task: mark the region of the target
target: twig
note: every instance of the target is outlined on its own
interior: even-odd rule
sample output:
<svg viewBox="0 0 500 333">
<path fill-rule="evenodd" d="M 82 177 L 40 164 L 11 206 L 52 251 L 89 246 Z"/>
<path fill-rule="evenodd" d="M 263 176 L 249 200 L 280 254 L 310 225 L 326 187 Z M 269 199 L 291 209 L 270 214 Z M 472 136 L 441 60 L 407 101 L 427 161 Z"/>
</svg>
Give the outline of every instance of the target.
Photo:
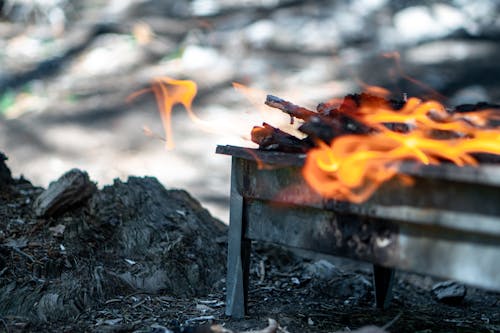
<svg viewBox="0 0 500 333">
<path fill-rule="evenodd" d="M 390 321 L 383 326 L 382 327 L 383 330 L 386 330 L 391 326 L 402 316 L 402 312 L 401 312 L 397 315 Z"/>
<path fill-rule="evenodd" d="M 212 315 L 207 315 L 209 316 L 202 316 L 191 318 L 186 320 L 186 324 L 187 323 L 198 321 L 204 321 L 213 320 L 216 318 Z"/>
<path fill-rule="evenodd" d="M 13 246 L 11 248 L 17 253 L 29 259 L 32 263 L 36 261 L 32 256 L 24 252 L 18 248 Z"/>
</svg>

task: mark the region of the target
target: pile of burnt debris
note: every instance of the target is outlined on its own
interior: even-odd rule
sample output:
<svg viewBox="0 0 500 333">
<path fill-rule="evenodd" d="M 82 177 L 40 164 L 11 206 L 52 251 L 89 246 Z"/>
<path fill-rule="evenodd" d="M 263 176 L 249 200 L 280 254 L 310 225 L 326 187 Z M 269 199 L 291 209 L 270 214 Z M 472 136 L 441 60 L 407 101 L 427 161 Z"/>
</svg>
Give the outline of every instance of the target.
<svg viewBox="0 0 500 333">
<path fill-rule="evenodd" d="M 24 178 L 13 179 L 2 154 L 0 166 L 0 325 L 5 332 L 42 331 L 66 332 L 75 331 L 100 332 L 232 332 L 252 329 L 256 332 L 319 332 L 348 331 L 362 327 L 361 332 L 406 331 L 435 332 L 494 332 L 500 329 L 499 295 L 450 282 L 437 284 L 431 278 L 402 273 L 397 276 L 393 306 L 384 311 L 375 309 L 370 270 L 364 264 L 294 253 L 266 244 L 253 246 L 249 295 L 250 313 L 244 320 L 235 320 L 224 316 L 226 256 L 226 226 L 215 218 L 184 190 L 166 190 L 156 179 L 148 177 L 130 177 L 125 183 L 119 180 L 99 190 L 84 171 L 73 169 L 45 189 L 36 187 Z"/>
<path fill-rule="evenodd" d="M 329 144 L 332 140 L 345 135 L 368 135 L 373 134 L 379 130 L 371 125 L 376 125 L 376 121 L 366 122 L 363 109 L 376 110 L 381 113 L 389 111 L 400 115 L 398 121 L 379 121 L 383 128 L 394 132 L 403 133 L 411 132 L 414 126 L 410 124 L 418 119 L 420 113 L 438 124 L 448 124 L 455 121 L 460 121 L 473 127 L 480 126 L 469 119 L 476 112 L 478 117 L 485 117 L 480 125 L 481 129 L 495 129 L 499 127 L 498 112 L 500 112 L 500 105 L 484 102 L 472 104 L 464 104 L 449 108 L 436 101 L 413 98 L 409 101 L 405 99 L 388 99 L 375 94 L 365 93 L 347 95 L 342 100 L 325 102 L 317 105 L 316 110 L 311 110 L 269 94 L 264 104 L 290 115 L 291 125 L 297 117 L 301 122 L 298 130 L 306 137 L 300 138 L 265 123 L 252 129 L 252 141 L 259 145 L 259 149 L 295 153 L 303 153 L 318 145 L 319 141 Z M 429 138 L 441 140 L 459 138 L 461 134 L 456 129 L 438 129 L 429 127 Z M 484 154 L 473 154 L 480 162 L 499 162 L 498 155 Z M 440 114 L 434 113 L 436 105 L 444 111 Z M 426 102 L 429 106 L 425 106 Z"/>
</svg>

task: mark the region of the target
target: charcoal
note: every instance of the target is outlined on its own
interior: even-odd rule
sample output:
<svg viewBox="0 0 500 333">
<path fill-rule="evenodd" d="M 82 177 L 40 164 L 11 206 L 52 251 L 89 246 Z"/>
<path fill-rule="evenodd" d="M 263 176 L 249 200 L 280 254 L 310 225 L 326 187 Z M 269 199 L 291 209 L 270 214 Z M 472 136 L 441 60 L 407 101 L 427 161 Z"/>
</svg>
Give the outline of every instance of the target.
<svg viewBox="0 0 500 333">
<path fill-rule="evenodd" d="M 381 106 L 385 105 L 389 107 L 394 110 L 399 110 L 403 108 L 406 102 L 403 100 L 386 99 L 382 97 L 373 95 L 366 93 L 359 94 L 350 94 L 345 96 L 344 100 L 339 108 L 340 109 L 344 108 L 344 112 L 346 108 L 354 108 L 354 110 L 362 105 L 369 106 Z"/>
<path fill-rule="evenodd" d="M 264 122 L 262 126 L 256 126 L 252 129 L 251 136 L 252 141 L 259 145 L 259 149 L 265 150 L 269 150 L 293 153 L 301 153 L 305 152 L 312 147 L 312 143 L 308 140 L 302 140 L 292 135 L 274 127 Z"/>
<path fill-rule="evenodd" d="M 280 109 L 282 111 L 288 114 L 293 118 L 294 117 L 305 120 L 307 120 L 311 117 L 317 115 L 317 113 L 313 111 L 307 109 L 303 107 L 298 106 L 290 102 L 284 100 L 278 97 L 272 95 L 268 95 L 266 99 L 265 104 L 271 107 Z"/>
<path fill-rule="evenodd" d="M 317 117 L 313 117 L 311 121 L 306 122 L 299 127 L 299 130 L 312 138 L 316 140 L 320 140 L 326 143 L 330 143 L 333 139 L 341 135 L 341 131 L 333 127 L 329 124 L 320 120 L 321 119 Z"/>
</svg>

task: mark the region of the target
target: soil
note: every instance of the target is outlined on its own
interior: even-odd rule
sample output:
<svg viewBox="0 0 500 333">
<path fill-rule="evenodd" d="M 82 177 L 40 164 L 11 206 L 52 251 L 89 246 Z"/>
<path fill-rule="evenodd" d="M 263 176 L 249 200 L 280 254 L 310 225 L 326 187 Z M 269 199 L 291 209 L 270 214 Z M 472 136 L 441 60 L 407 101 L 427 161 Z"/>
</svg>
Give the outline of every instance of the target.
<svg viewBox="0 0 500 333">
<path fill-rule="evenodd" d="M 500 25 L 496 24 L 499 5 L 496 0 L 483 0 L 480 5 L 463 1 L 304 1 L 288 0 L 132 1 L 0 1 L 0 145 L 9 158 L 12 173 L 0 162 L 0 332 L 133 332 L 202 331 L 203 324 L 218 323 L 234 331 L 264 328 L 270 316 L 289 332 L 336 332 L 374 325 L 393 332 L 500 332 L 499 294 L 469 287 L 463 300 L 451 305 L 436 301 L 430 289 L 439 280 L 398 271 L 391 308 L 383 312 L 374 308 L 370 266 L 366 264 L 286 250 L 269 244 L 254 244 L 252 251 L 249 315 L 242 321 L 224 316 L 226 226 L 211 215 L 227 222 L 230 158 L 214 155 L 216 144 L 248 145 L 250 128 L 265 121 L 285 130 L 289 119 L 262 106 L 268 92 L 314 109 L 318 102 L 363 90 L 367 84 L 385 87 L 398 96 L 417 96 L 443 94 L 448 105 L 486 101 L 500 103 L 499 81 Z M 167 152 L 158 137 L 163 133 L 153 96 L 147 94 L 128 104 L 126 96 L 148 85 L 154 77 L 163 76 L 197 81 L 200 90 L 193 106 L 198 116 L 217 125 L 217 132 L 210 134 L 191 123 L 180 107 L 173 113 L 176 150 Z M 86 171 L 99 186 L 91 194 L 54 215 L 39 216 L 36 201 L 51 182 L 73 167 Z M 239 95 L 230 84 L 236 81 L 257 89 Z M 325 277 L 317 271 L 322 259 L 328 259 L 330 276 Z M 441 24 L 441 12 L 450 13 L 453 23 Z M 142 135 L 143 124 L 153 131 L 153 137 Z M 59 19 L 62 10 L 64 22 L 51 20 L 53 11 Z M 432 23 L 420 25 L 422 17 Z M 400 57 L 387 57 L 398 50 Z"/>
<path fill-rule="evenodd" d="M 239 331 L 267 327 L 267 317 L 277 320 L 283 332 L 325 332 L 348 331 L 372 324 L 392 332 L 500 332 L 500 294 L 468 287 L 466 297 L 447 304 L 437 301 L 431 293 L 432 286 L 438 281 L 431 278 L 402 272 L 397 274 L 392 305 L 386 310 L 375 309 L 370 270 L 367 264 L 287 250 L 270 244 L 252 245 L 249 314 L 241 321 L 224 315 L 224 286 L 226 239 L 226 226 L 215 218 L 184 190 L 166 190 L 154 177 L 130 177 L 125 183 L 118 180 L 52 215 L 40 217 L 35 212 L 38 198 L 46 190 L 34 186 L 26 179 L 12 179 L 8 168 L 3 163 L 0 167 L 0 241 L 0 322 L 5 332 L 181 332 L 211 332 L 211 325 L 217 323 L 231 330 Z M 366 332 L 376 332 L 371 328 L 365 327 Z"/>
</svg>

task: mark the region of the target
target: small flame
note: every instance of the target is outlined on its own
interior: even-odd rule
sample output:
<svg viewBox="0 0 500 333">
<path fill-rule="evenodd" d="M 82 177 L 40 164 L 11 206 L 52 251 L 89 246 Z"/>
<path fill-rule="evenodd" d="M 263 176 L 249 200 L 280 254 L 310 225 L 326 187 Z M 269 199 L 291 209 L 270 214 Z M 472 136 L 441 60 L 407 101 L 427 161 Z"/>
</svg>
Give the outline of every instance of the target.
<svg viewBox="0 0 500 333">
<path fill-rule="evenodd" d="M 195 82 L 190 80 L 177 80 L 165 76 L 154 78 L 150 88 L 142 89 L 133 93 L 126 98 L 128 102 L 147 92 L 152 92 L 155 96 L 165 133 L 165 144 L 167 149 L 173 149 L 174 145 L 171 122 L 171 116 L 172 110 L 175 105 L 180 104 L 184 107 L 192 121 L 199 124 L 204 122 L 196 116 L 192 110 L 192 103 L 197 93 L 197 86 Z M 148 135 L 149 132 L 153 133 L 149 130 L 144 132 Z"/>
<path fill-rule="evenodd" d="M 474 112 L 449 114 L 441 103 L 434 101 L 423 101 L 417 98 L 410 98 L 402 109 L 394 110 L 386 103 L 364 103 L 356 110 L 350 109 L 350 116 L 374 129 L 373 133 L 362 135 L 344 135 L 333 140 L 329 145 L 323 142 L 318 142 L 318 147 L 309 151 L 303 171 L 303 175 L 308 183 L 318 192 L 325 197 L 357 203 L 365 202 L 381 184 L 398 175 L 398 167 L 403 160 L 413 160 L 425 164 L 437 164 L 446 159 L 459 166 L 478 164 L 472 153 L 483 153 L 500 154 L 500 130 L 488 127 L 488 121 L 499 117 L 498 110 L 489 110 Z M 386 123 L 400 123 L 408 125 L 409 131 L 402 133 L 390 130 Z M 435 139 L 435 131 L 444 131 L 445 139 Z M 404 184 L 408 184 L 408 176 L 401 178 Z"/>
</svg>

